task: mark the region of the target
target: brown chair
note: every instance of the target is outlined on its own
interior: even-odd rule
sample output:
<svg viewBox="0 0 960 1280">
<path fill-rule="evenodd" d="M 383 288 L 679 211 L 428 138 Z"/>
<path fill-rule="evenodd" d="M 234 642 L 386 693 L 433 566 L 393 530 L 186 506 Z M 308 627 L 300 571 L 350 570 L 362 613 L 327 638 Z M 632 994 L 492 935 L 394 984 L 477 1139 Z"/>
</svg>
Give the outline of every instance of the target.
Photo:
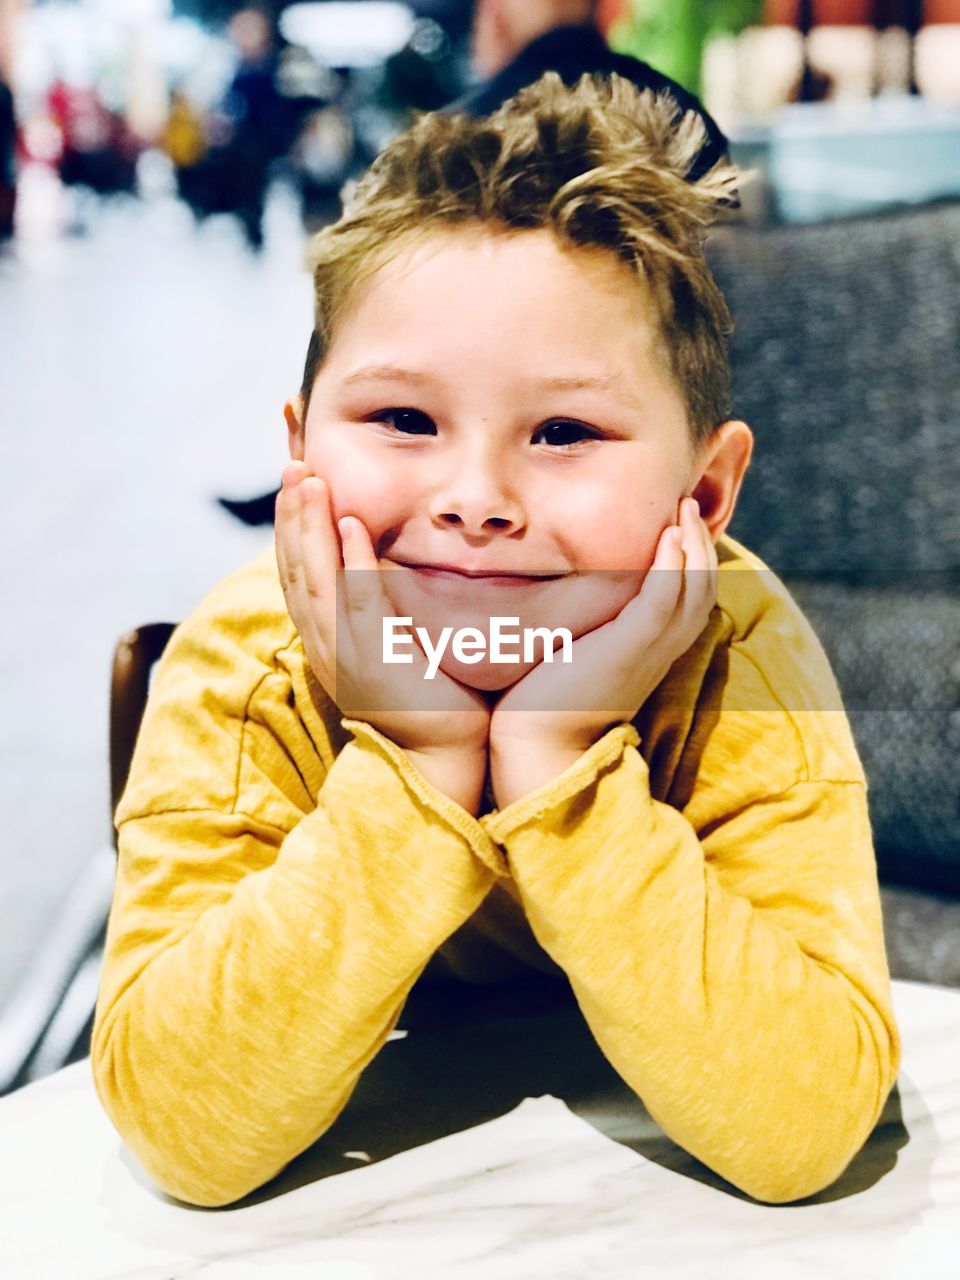
<svg viewBox="0 0 960 1280">
<path fill-rule="evenodd" d="M 111 819 L 115 813 L 125 786 L 136 741 L 146 704 L 153 666 L 162 654 L 176 624 L 161 622 L 142 625 L 122 635 L 115 645 L 110 692 L 109 740 Z M 116 846 L 116 832 L 114 828 L 114 842 Z"/>
</svg>

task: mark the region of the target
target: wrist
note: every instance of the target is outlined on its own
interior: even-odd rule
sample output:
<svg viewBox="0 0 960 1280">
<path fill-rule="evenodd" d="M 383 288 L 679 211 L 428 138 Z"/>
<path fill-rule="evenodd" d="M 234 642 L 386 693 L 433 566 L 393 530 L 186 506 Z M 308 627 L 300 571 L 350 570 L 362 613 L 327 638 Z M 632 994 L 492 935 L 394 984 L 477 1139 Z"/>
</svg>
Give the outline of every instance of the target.
<svg viewBox="0 0 960 1280">
<path fill-rule="evenodd" d="M 532 719 L 520 719 L 521 713 L 512 713 L 498 723 L 495 716 L 491 724 L 489 748 L 491 758 L 504 758 L 530 752 L 545 754 L 579 756 L 589 749 L 608 729 L 613 727 L 614 721 L 607 720 L 585 725 L 581 717 L 577 717 L 575 723 L 564 723 L 565 717 L 556 714 Z"/>
<path fill-rule="evenodd" d="M 491 786 L 498 808 L 502 809 L 554 780 L 580 759 L 587 747 L 547 739 L 533 740 L 502 738 L 491 742 L 490 757 Z"/>
<path fill-rule="evenodd" d="M 485 746 L 479 747 L 472 745 L 408 747 L 403 748 L 407 756 L 423 776 L 440 791 L 476 817 L 479 812 L 487 770 L 487 754 Z"/>
</svg>

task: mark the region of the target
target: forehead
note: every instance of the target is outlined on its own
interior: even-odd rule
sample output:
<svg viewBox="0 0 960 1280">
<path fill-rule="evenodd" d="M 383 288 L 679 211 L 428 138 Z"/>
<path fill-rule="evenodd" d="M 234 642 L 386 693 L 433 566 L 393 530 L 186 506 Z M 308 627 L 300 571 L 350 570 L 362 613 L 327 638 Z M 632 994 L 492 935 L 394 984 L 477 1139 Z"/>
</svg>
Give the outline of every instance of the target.
<svg viewBox="0 0 960 1280">
<path fill-rule="evenodd" d="M 464 229 L 436 230 L 410 242 L 388 257 L 353 291 L 339 318 L 330 355 L 363 345 L 430 352 L 436 360 L 450 352 L 481 357 L 485 350 L 512 368 L 527 361 L 559 363 L 582 358 L 623 373 L 662 354 L 662 335 L 653 296 L 646 283 L 609 249 L 563 245 L 549 230 L 500 231 L 473 226 Z"/>
</svg>

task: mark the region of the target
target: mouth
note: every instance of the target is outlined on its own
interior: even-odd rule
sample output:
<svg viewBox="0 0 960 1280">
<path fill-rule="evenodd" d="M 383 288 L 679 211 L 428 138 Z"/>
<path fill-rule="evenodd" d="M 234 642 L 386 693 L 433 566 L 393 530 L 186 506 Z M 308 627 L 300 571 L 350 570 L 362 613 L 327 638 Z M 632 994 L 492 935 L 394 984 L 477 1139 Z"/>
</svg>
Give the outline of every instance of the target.
<svg viewBox="0 0 960 1280">
<path fill-rule="evenodd" d="M 397 560 L 397 564 L 412 571 L 425 578 L 461 582 L 474 582 L 480 585 L 515 586 L 527 586 L 539 583 L 555 581 L 568 575 L 561 573 L 556 574 L 528 572 L 524 573 L 493 568 L 469 568 L 461 566 L 401 561 Z"/>
</svg>

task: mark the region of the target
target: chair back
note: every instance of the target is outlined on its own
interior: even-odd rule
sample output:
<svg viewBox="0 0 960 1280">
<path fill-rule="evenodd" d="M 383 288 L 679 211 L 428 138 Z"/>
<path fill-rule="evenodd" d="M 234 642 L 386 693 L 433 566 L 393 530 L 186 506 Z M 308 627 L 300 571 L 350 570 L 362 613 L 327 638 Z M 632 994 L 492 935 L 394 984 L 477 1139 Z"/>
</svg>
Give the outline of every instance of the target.
<svg viewBox="0 0 960 1280">
<path fill-rule="evenodd" d="M 109 740 L 111 819 L 115 813 L 126 784 L 133 752 L 146 704 L 152 668 L 163 652 L 176 624 L 167 622 L 144 624 L 122 635 L 115 646 L 113 661 L 110 694 Z M 116 832 L 114 828 L 114 844 L 116 848 Z"/>
</svg>

